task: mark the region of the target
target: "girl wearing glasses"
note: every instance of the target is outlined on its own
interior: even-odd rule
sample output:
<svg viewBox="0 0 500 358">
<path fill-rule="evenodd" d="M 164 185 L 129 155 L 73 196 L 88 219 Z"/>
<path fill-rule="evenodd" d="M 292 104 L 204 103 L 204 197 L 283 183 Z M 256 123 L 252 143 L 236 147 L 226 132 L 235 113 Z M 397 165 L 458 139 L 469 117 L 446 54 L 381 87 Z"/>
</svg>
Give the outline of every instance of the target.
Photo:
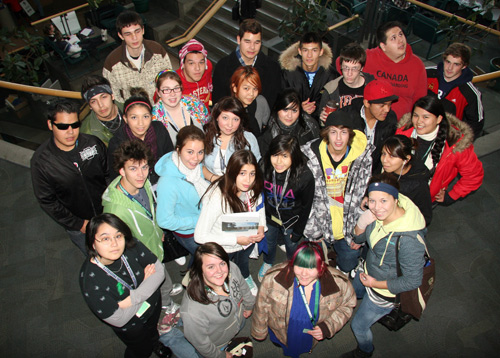
<svg viewBox="0 0 500 358">
<path fill-rule="evenodd" d="M 333 337 L 347 322 L 351 316 L 356 303 L 356 297 L 353 287 L 346 276 L 336 269 L 328 266 L 324 260 L 324 252 L 316 242 L 305 242 L 300 244 L 294 253 L 290 261 L 274 266 L 265 276 L 258 294 L 253 313 L 251 335 L 258 340 L 263 340 L 269 335 L 271 342 L 283 348 L 283 356 L 298 357 L 303 353 L 310 352 L 318 342 L 324 339 Z"/>
<path fill-rule="evenodd" d="M 152 113 L 154 121 L 160 121 L 166 128 L 175 147 L 177 134 L 181 128 L 189 125 L 193 125 L 201 129 L 208 119 L 208 112 L 203 102 L 194 96 L 182 94 L 183 88 L 182 81 L 179 75 L 173 70 L 167 70 L 159 73 L 156 78 L 156 93 L 159 98 L 158 102 L 154 105 Z"/>
<path fill-rule="evenodd" d="M 241 102 L 237 99 L 233 97 L 224 97 L 213 107 L 211 119 L 204 127 L 206 135 L 205 140 L 205 161 L 203 169 L 204 177 L 212 183 L 219 178 L 225 173 L 229 160 L 235 151 L 243 149 L 251 150 L 258 162 L 261 158 L 257 140 L 251 132 L 246 131 L 247 114 Z"/>
<path fill-rule="evenodd" d="M 126 346 L 125 357 L 149 357 L 152 353 L 165 348 L 158 342 L 159 338 L 157 326 L 161 310 L 161 297 L 159 288 L 165 277 L 163 266 L 153 253 L 146 248 L 143 244 L 134 240 L 130 230 L 124 222 L 113 214 L 102 214 L 91 219 L 87 227 L 86 238 L 86 246 L 89 257 L 83 263 L 80 273 L 80 287 L 85 300 L 88 306 L 97 317 L 109 325 Z"/>
<path fill-rule="evenodd" d="M 140 88 L 132 88 L 131 91 L 132 96 L 124 103 L 124 112 L 123 117 L 126 124 L 114 134 L 109 143 L 108 150 L 108 166 L 110 174 L 110 181 L 117 177 L 118 173 L 114 171 L 114 161 L 113 154 L 123 141 L 137 139 L 142 141 L 151 149 L 153 156 L 153 162 L 150 168 L 149 180 L 155 189 L 159 178 L 153 169 L 157 161 L 165 154 L 171 152 L 174 148 L 170 137 L 166 129 L 160 122 L 152 121 L 151 106 L 146 92 Z"/>
</svg>

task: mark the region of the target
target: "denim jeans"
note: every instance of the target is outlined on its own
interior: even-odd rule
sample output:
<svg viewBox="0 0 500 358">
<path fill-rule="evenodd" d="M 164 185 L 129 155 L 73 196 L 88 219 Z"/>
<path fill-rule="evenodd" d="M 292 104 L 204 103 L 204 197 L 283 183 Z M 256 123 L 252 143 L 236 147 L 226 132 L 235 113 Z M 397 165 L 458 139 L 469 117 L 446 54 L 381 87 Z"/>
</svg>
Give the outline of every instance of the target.
<svg viewBox="0 0 500 358">
<path fill-rule="evenodd" d="M 360 250 L 352 250 L 345 239 L 340 240 L 335 240 L 333 244 L 334 249 L 337 255 L 337 264 L 341 271 L 345 272 L 349 272 L 357 266 L 360 255 Z"/>
<path fill-rule="evenodd" d="M 72 242 L 83 252 L 85 256 L 89 256 L 86 248 L 85 240 L 86 242 L 85 234 L 80 231 L 78 231 L 66 230 Z"/>
<path fill-rule="evenodd" d="M 245 279 L 246 278 L 250 276 L 249 265 L 249 257 L 252 251 L 255 244 L 251 244 L 247 249 L 238 251 L 237 252 L 229 253 L 229 259 L 235 263 L 237 265 L 241 272 L 241 273 Z"/>
<path fill-rule="evenodd" d="M 196 250 L 200 245 L 195 242 L 194 237 L 195 236 L 188 238 L 183 238 L 179 236 L 174 232 L 172 232 L 177 241 L 179 242 L 181 246 L 183 246 L 186 250 L 190 252 L 191 256 L 188 266 L 188 270 L 191 267 L 194 259 L 194 255 Z"/>
<path fill-rule="evenodd" d="M 291 259 L 292 256 L 296 249 L 298 244 L 291 241 L 290 236 L 293 230 L 291 228 L 283 232 L 283 228 L 274 226 L 270 224 L 268 226 L 268 230 L 266 233 L 266 237 L 268 249 L 268 253 L 264 255 L 264 262 L 268 264 L 273 265 L 275 260 L 276 250 L 277 244 L 281 241 L 280 238 L 284 241 L 286 249 L 287 259 Z"/>
<path fill-rule="evenodd" d="M 197 352 L 193 346 L 187 341 L 182 332 L 178 328 L 173 327 L 170 331 L 160 336 L 159 341 L 164 345 L 170 348 L 177 358 L 198 358 L 199 356 Z"/>
<path fill-rule="evenodd" d="M 363 297 L 362 301 L 351 322 L 351 328 L 358 343 L 359 349 L 370 354 L 374 349 L 373 342 L 373 335 L 370 328 L 375 323 L 382 317 L 391 312 L 393 308 L 383 308 L 374 304 L 369 298 L 365 286 L 359 281 L 359 275 L 356 275 L 352 283 L 358 298 Z"/>
</svg>

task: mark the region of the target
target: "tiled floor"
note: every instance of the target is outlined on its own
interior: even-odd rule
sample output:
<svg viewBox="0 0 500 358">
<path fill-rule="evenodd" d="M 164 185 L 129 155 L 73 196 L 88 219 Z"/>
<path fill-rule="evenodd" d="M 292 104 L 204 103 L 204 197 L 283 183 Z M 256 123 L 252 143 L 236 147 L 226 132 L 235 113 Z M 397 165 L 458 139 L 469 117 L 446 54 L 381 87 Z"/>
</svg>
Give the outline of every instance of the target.
<svg viewBox="0 0 500 358">
<path fill-rule="evenodd" d="M 0 352 L 3 357 L 122 357 L 125 348 L 111 330 L 96 318 L 85 305 L 78 286 L 78 272 L 84 257 L 69 240 L 64 230 L 52 221 L 38 206 L 32 192 L 30 174 L 28 169 L 0 160 L 0 300 L 3 313 L 0 325 Z M 500 151 L 482 158 L 486 174 L 483 186 L 472 196 L 447 208 L 436 208 L 428 237 L 428 246 L 437 263 L 437 284 L 429 305 L 420 322 L 413 322 L 398 332 L 390 332 L 380 325 L 374 326 L 376 351 L 373 357 L 494 357 L 500 349 L 500 262 L 497 257 L 499 251 L 500 183 L 498 179 Z M 312 353 L 312 357 L 334 357 L 356 346 L 349 324 L 332 339 L 320 343 Z M 254 343 L 255 357 L 281 356 L 281 351 L 268 341 Z M 169 262 L 167 267 L 175 282 L 179 282 L 181 267 Z M 251 271 L 255 277 L 263 259 L 251 260 Z M 248 323 L 240 335 L 250 335 Z M 278 259 L 284 260 L 284 254 L 280 252 Z M 181 299 L 181 295 L 174 298 L 178 303 Z"/>
</svg>

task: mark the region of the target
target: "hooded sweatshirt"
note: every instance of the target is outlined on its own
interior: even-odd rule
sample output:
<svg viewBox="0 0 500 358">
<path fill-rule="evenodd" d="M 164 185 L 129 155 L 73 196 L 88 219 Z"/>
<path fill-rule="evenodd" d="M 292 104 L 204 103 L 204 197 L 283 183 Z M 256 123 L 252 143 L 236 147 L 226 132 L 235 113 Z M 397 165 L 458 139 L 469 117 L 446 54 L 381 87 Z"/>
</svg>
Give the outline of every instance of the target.
<svg viewBox="0 0 500 358">
<path fill-rule="evenodd" d="M 172 160 L 172 152 L 165 155 L 159 160 L 155 166 L 155 170 L 160 177 L 157 188 L 158 205 L 157 208 L 158 222 L 161 227 L 184 235 L 189 235 L 193 234 L 200 212 L 200 206 L 198 205 L 200 198 L 193 184 L 186 180 L 186 175 L 182 174 Z"/>
<path fill-rule="evenodd" d="M 211 61 L 206 59 L 207 64 L 207 68 L 199 82 L 189 82 L 184 75 L 182 68 L 176 70 L 182 81 L 183 88 L 182 95 L 191 95 L 200 99 L 205 105 L 209 111 L 209 107 L 212 95 L 213 88 L 212 79 L 212 69 L 213 69 Z"/>
<path fill-rule="evenodd" d="M 399 218 L 385 225 L 382 221 L 376 220 L 367 227 L 365 232 L 353 239 L 358 245 L 367 241 L 369 250 L 365 264 L 365 272 L 379 281 L 387 281 L 388 290 L 371 288 L 381 295 L 387 297 L 393 297 L 399 293 L 412 290 L 420 286 L 423 274 L 425 246 L 418 240 L 417 235 L 424 236 L 425 222 L 424 218 L 414 203 L 403 194 L 399 193 L 398 205 L 406 212 Z M 399 236 L 399 259 L 402 275 L 398 277 L 396 259 L 396 243 Z"/>
<path fill-rule="evenodd" d="M 363 71 L 373 74 L 375 78 L 387 81 L 394 87 L 395 94 L 399 96 L 398 101 L 394 102 L 391 108 L 396 113 L 398 120 L 406 113 L 410 112 L 414 103 L 420 98 L 427 94 L 427 80 L 426 71 L 422 61 L 417 56 L 413 54 L 411 46 L 407 43 L 406 48 L 406 55 L 400 62 L 396 63 L 387 56 L 379 47 L 366 50 L 367 60 Z"/>
<path fill-rule="evenodd" d="M 126 196 L 121 190 L 117 188 L 122 176 L 117 176 L 110 184 L 102 196 L 103 212 L 114 214 L 124 221 L 131 230 L 133 236 L 143 243 L 150 251 L 154 253 L 160 262 L 163 260 L 163 244 L 162 239 L 163 235 L 163 231 L 157 224 L 155 210 L 151 210 L 153 217 L 151 218 L 140 204 Z M 154 204 L 151 184 L 148 179 L 144 186 L 148 197 L 151 209 L 154 209 Z"/>
</svg>

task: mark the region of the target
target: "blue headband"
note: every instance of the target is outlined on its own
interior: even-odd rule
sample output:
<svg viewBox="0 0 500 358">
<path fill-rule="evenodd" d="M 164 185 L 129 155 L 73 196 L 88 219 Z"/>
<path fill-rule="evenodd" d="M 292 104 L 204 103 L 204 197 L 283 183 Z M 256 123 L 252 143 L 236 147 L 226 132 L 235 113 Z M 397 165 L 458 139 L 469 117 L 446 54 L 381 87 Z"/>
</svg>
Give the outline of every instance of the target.
<svg viewBox="0 0 500 358">
<path fill-rule="evenodd" d="M 385 192 L 391 195 L 396 199 L 398 199 L 398 195 L 399 193 L 397 189 L 391 185 L 384 183 L 380 182 L 376 182 L 369 185 L 368 189 L 368 193 L 369 193 L 373 191 L 378 191 Z"/>
</svg>

